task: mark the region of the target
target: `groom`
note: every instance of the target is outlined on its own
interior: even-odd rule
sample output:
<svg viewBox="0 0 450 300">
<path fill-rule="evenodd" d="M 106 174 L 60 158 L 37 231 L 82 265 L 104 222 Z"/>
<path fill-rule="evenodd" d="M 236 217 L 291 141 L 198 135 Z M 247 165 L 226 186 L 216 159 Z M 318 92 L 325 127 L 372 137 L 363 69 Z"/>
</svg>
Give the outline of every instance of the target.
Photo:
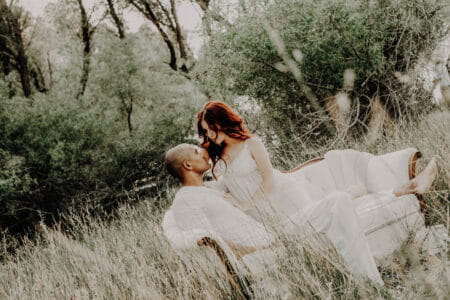
<svg viewBox="0 0 450 300">
<path fill-rule="evenodd" d="M 203 148 L 188 144 L 181 144 L 167 151 L 165 158 L 165 163 L 170 173 L 182 182 L 182 186 L 176 195 L 171 208 L 178 227 L 188 230 L 198 229 L 211 230 L 219 235 L 239 257 L 252 252 L 269 247 L 274 242 L 273 238 L 260 223 L 233 206 L 227 201 L 224 193 L 204 186 L 203 179 L 203 173 L 210 169 L 209 156 Z M 316 205 L 303 212 L 298 212 L 297 217 L 293 216 L 286 228 L 291 227 L 290 231 L 299 233 L 307 231 L 310 226 L 317 232 L 325 234 L 335 247 L 352 273 L 368 277 L 379 284 L 383 283 L 364 234 L 358 224 L 353 209 L 348 209 L 351 205 L 351 197 L 346 193 L 341 193 L 332 197 L 326 197 Z"/>
<path fill-rule="evenodd" d="M 169 173 L 179 180 L 183 185 L 176 194 L 171 208 L 175 220 L 178 226 L 184 230 L 191 230 L 200 229 L 214 232 L 223 239 L 235 254 L 237 258 L 260 249 L 268 248 L 273 242 L 273 237 L 267 232 L 263 226 L 237 208 L 231 205 L 226 199 L 226 195 L 222 192 L 204 186 L 203 177 L 204 172 L 210 169 L 209 157 L 206 151 L 200 147 L 189 144 L 181 144 L 165 152 L 165 163 Z"/>
</svg>

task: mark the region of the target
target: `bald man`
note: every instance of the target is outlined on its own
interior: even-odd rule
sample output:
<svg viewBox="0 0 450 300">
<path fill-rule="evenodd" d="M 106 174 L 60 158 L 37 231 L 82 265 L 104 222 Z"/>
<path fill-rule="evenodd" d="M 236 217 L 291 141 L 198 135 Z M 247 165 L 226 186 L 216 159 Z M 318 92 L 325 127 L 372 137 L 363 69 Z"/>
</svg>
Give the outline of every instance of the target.
<svg viewBox="0 0 450 300">
<path fill-rule="evenodd" d="M 181 144 L 167 151 L 165 158 L 165 163 L 169 172 L 181 182 L 182 186 L 176 194 L 171 208 L 173 215 L 178 227 L 184 230 L 202 229 L 214 231 L 223 239 L 238 257 L 252 252 L 258 249 L 263 249 L 269 246 L 273 243 L 273 238 L 265 229 L 262 225 L 236 207 L 231 204 L 232 200 L 230 196 L 227 197 L 223 192 L 205 186 L 203 180 L 204 172 L 210 169 L 210 159 L 207 152 L 200 147 L 189 144 Z"/>
</svg>

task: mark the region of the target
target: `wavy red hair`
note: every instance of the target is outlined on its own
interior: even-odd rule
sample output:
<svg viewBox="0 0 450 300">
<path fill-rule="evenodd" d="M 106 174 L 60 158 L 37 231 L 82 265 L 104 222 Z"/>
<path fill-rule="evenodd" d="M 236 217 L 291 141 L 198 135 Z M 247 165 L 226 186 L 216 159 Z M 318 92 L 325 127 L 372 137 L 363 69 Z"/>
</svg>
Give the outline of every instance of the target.
<svg viewBox="0 0 450 300">
<path fill-rule="evenodd" d="M 206 149 L 213 163 L 212 171 L 215 178 L 214 169 L 218 161 L 222 159 L 224 149 L 225 145 L 217 145 L 207 137 L 206 130 L 203 129 L 201 125 L 202 120 L 204 120 L 211 130 L 215 131 L 217 133 L 222 132 L 232 138 L 243 140 L 249 139 L 251 136 L 241 117 L 229 106 L 225 103 L 220 101 L 208 101 L 197 115 L 197 127 L 199 136 L 202 138 L 201 146 Z"/>
</svg>

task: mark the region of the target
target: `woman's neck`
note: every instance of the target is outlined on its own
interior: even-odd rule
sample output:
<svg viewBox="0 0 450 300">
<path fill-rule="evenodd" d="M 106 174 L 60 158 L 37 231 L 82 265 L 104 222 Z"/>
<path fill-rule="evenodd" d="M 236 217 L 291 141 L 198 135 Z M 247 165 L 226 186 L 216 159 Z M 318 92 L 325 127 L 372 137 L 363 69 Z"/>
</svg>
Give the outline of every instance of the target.
<svg viewBox="0 0 450 300">
<path fill-rule="evenodd" d="M 228 137 L 224 139 L 225 148 L 229 147 L 233 147 L 235 145 L 239 144 L 243 142 L 245 142 L 245 140 L 238 139 L 230 137 Z"/>
<path fill-rule="evenodd" d="M 233 161 L 238 154 L 242 150 L 243 146 L 238 146 L 246 142 L 244 140 L 232 138 L 229 138 L 229 140 L 224 140 L 225 145 L 223 149 L 222 156 L 223 154 L 223 159 L 228 162 Z"/>
</svg>

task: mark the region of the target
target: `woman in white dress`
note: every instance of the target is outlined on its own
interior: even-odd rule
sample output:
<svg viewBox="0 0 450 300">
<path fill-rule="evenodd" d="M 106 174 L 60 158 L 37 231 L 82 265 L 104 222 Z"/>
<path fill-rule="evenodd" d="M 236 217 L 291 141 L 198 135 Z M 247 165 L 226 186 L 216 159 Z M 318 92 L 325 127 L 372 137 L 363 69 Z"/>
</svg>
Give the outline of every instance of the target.
<svg viewBox="0 0 450 300">
<path fill-rule="evenodd" d="M 314 227 L 314 229 L 327 235 L 353 271 L 365 274 L 374 281 L 381 282 L 380 277 L 373 260 L 367 261 L 370 252 L 361 229 L 358 224 L 351 200 L 366 193 L 365 189 L 360 186 L 347 186 L 330 194 L 317 198 L 321 189 L 321 182 L 313 182 L 303 181 L 294 174 L 282 173 L 273 168 L 267 150 L 259 138 L 251 136 L 244 124 L 242 118 L 231 109 L 226 103 L 215 101 L 206 103 L 197 116 L 198 133 L 203 140 L 202 145 L 208 152 L 213 164 L 212 169 L 213 176 L 218 179 L 218 183 L 238 201 L 233 204 L 256 219 L 261 221 L 261 216 L 268 213 L 279 219 L 287 230 L 295 231 L 306 222 Z M 410 182 L 392 190 L 393 195 L 398 196 L 413 193 L 424 193 L 432 183 L 436 170 L 434 158 L 423 172 Z M 341 150 L 330 153 L 330 158 L 341 154 L 347 155 L 349 151 L 354 159 L 363 161 L 370 154 L 351 150 Z M 339 245 L 349 245 L 348 240 L 360 240 L 358 247 L 347 247 L 339 250 Z M 325 215 L 325 211 L 336 214 L 332 217 Z M 341 243 L 341 239 L 347 239 L 347 243 Z M 336 227 L 340 227 L 336 235 Z M 288 226 L 293 224 L 298 226 Z"/>
<path fill-rule="evenodd" d="M 202 110 L 197 115 L 198 134 L 203 139 L 201 146 L 207 150 L 213 164 L 212 171 L 214 178 L 219 180 L 221 184 L 234 198 L 239 199 L 239 203 L 234 203 L 255 218 L 259 217 L 259 211 L 273 208 L 280 214 L 289 215 L 305 208 L 319 200 L 314 197 L 316 191 L 322 189 L 321 182 L 303 182 L 293 173 L 283 173 L 273 168 L 267 150 L 259 138 L 251 136 L 241 117 L 237 114 L 225 103 L 218 101 L 211 101 L 206 103 Z M 398 197 L 403 195 L 417 193 L 422 194 L 426 192 L 432 184 L 437 170 L 434 157 L 422 173 L 406 184 L 393 188 L 390 192 Z M 340 156 L 352 161 L 352 165 L 346 167 L 355 169 L 364 167 L 364 163 L 371 154 L 350 150 L 335 150 L 325 154 L 335 161 Z M 362 195 L 367 192 L 362 185 L 353 184 L 348 186 L 341 186 L 339 190 L 347 192 L 354 198 Z M 354 176 L 359 176 L 357 169 Z"/>
</svg>

